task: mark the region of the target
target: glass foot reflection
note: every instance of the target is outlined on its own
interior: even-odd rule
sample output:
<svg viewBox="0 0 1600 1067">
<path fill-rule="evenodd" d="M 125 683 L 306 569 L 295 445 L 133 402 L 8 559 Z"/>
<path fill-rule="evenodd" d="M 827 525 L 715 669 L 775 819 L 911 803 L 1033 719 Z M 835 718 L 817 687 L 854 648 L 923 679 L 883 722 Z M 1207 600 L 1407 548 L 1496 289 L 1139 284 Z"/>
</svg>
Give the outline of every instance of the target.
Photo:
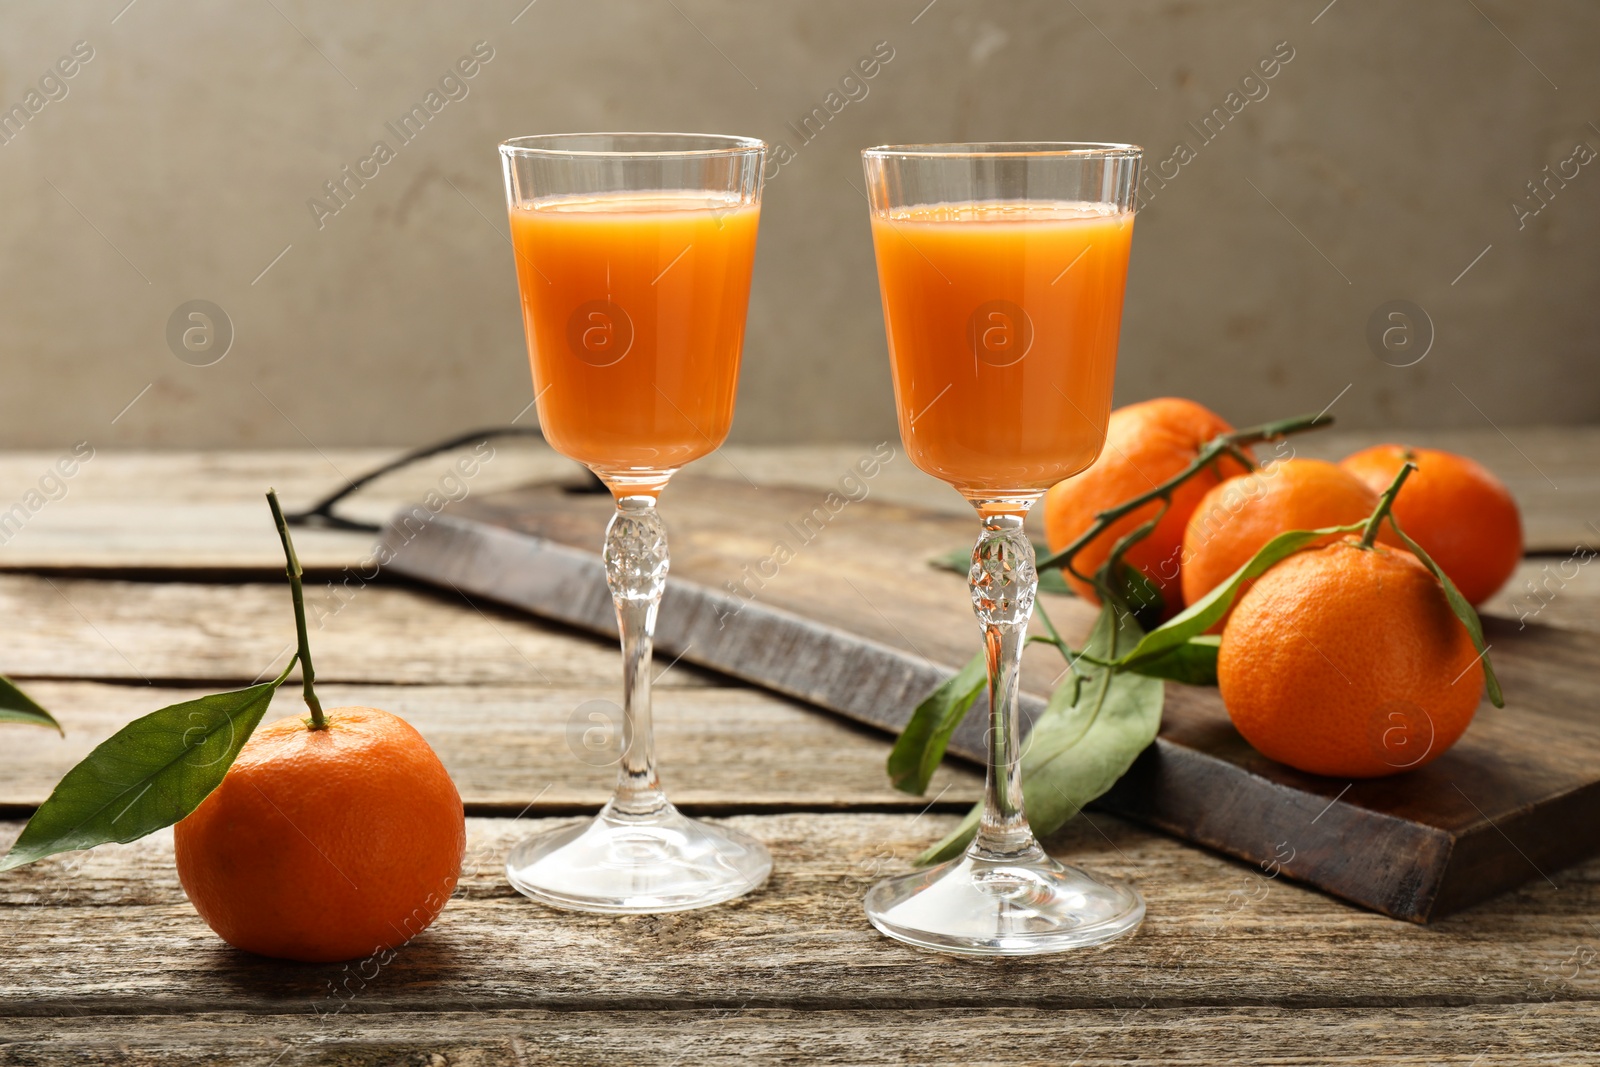
<svg viewBox="0 0 1600 1067">
<path fill-rule="evenodd" d="M 1058 952 L 1101 943 L 1134 931 L 1145 916 L 1145 902 L 1133 888 L 1059 863 L 1037 848 L 1021 860 L 1001 861 L 976 859 L 970 852 L 955 860 L 879 882 L 866 894 L 865 909 L 872 924 L 885 935 L 919 947 L 946 952 L 987 955 L 1025 955 Z"/>
<path fill-rule="evenodd" d="M 771 858 L 763 845 L 738 831 L 689 819 L 671 806 L 646 816 L 623 815 L 609 805 L 593 820 L 540 834 L 518 843 L 509 854 L 506 868 L 509 881 L 518 891 L 535 900 L 561 909 L 620 914 L 675 912 L 709 906 L 741 896 L 763 884 L 771 870 Z"/>
</svg>

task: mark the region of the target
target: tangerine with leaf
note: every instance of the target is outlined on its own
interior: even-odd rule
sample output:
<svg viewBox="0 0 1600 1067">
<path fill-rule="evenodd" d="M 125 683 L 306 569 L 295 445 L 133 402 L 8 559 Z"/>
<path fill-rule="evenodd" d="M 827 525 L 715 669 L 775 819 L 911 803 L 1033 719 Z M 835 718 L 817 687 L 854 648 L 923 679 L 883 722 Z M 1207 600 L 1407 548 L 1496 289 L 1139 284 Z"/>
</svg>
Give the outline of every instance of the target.
<svg viewBox="0 0 1600 1067">
<path fill-rule="evenodd" d="M 313 962 L 330 962 L 366 956 L 404 943 L 434 922 L 455 887 L 465 853 L 463 802 L 442 763 L 421 735 L 401 718 L 371 707 L 341 707 L 324 711 L 314 691 L 299 566 L 276 495 L 268 495 L 288 561 L 308 717 L 288 716 L 258 729 L 248 739 L 220 783 L 175 829 L 176 866 L 185 892 L 205 922 L 230 945 L 266 956 Z"/>
<path fill-rule="evenodd" d="M 1429 562 L 1426 551 L 1392 547 L 1378 541 L 1379 527 L 1387 523 L 1397 541 L 1407 540 L 1389 515 L 1397 493 L 1413 467 L 1404 465 L 1361 532 L 1299 551 L 1268 568 L 1236 602 L 1222 635 L 1216 673 L 1222 698 L 1235 727 L 1260 753 L 1304 772 L 1346 778 L 1380 777 L 1422 766 L 1441 756 L 1467 729 L 1481 700 L 1486 679 L 1485 654 L 1472 609 Z"/>
<path fill-rule="evenodd" d="M 1395 502 L 1394 515 L 1402 527 L 1446 572 L 1470 604 L 1479 605 L 1502 587 L 1522 559 L 1523 533 L 1519 509 L 1505 484 L 1485 467 L 1467 457 L 1441 450 L 1417 448 L 1399 444 L 1383 444 L 1354 453 L 1340 464 L 1379 492 L 1408 461 L 1416 466 L 1403 497 Z M 1385 531 L 1379 540 L 1395 544 L 1393 535 Z"/>
</svg>

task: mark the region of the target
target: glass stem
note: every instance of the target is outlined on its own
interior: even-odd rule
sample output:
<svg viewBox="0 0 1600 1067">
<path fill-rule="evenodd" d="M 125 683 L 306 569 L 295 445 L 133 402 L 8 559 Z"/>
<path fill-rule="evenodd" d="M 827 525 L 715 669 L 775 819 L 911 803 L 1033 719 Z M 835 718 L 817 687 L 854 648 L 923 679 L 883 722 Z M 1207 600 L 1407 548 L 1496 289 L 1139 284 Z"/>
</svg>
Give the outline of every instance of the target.
<svg viewBox="0 0 1600 1067">
<path fill-rule="evenodd" d="M 992 501 L 980 506 L 984 529 L 974 548 L 968 579 L 976 615 L 983 628 L 988 668 L 989 727 L 987 731 L 988 763 L 983 814 L 968 855 L 985 861 L 1012 862 L 1037 858 L 1039 851 L 1023 810 L 1019 695 L 1021 658 L 1037 587 L 1034 550 L 1022 527 L 1030 501 L 1007 501 L 1008 511 L 991 511 Z"/>
<path fill-rule="evenodd" d="M 617 617 L 623 661 L 623 737 L 618 783 L 608 809 L 615 814 L 638 817 L 651 816 L 670 807 L 659 786 L 654 761 L 651 696 L 651 679 L 654 627 L 669 565 L 666 531 L 656 510 L 654 495 L 619 495 L 615 513 L 608 526 L 603 556 Z"/>
</svg>

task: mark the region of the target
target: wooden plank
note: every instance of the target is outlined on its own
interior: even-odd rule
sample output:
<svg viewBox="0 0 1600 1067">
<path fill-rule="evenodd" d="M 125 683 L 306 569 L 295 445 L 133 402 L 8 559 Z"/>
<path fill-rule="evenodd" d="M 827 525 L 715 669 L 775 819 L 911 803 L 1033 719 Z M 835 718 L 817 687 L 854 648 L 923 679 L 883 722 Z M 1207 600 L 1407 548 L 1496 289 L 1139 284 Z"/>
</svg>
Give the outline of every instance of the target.
<svg viewBox="0 0 1600 1067">
<path fill-rule="evenodd" d="M 281 567 L 282 553 L 262 495 L 274 486 L 290 512 L 303 507 L 401 453 L 396 449 L 373 449 L 153 452 L 100 449 L 64 483 L 64 494 L 28 514 L 23 524 L 0 528 L 0 569 L 250 569 L 266 571 Z M 473 455 L 471 448 L 436 457 L 385 478 L 349 500 L 340 513 L 366 521 L 380 521 L 401 506 L 423 500 L 431 489 L 453 497 L 573 474 L 574 466 L 543 446 L 500 439 L 466 478 L 454 464 Z M 298 555 L 307 568 L 335 569 L 364 560 L 372 544 L 370 533 L 307 528 L 296 533 Z M 0 455 L 0 500 L 21 500 L 62 457 L 52 453 L 4 453 Z"/>
<path fill-rule="evenodd" d="M 897 728 L 910 708 L 949 674 L 948 664 L 965 657 L 954 624 L 930 633 L 933 621 L 952 622 L 947 614 L 895 621 L 907 606 L 883 586 L 887 577 L 927 579 L 927 569 L 902 561 L 899 568 L 858 576 L 850 587 L 883 623 L 869 636 L 821 623 L 768 600 L 739 598 L 694 581 L 670 579 L 660 608 L 655 647 L 658 656 L 700 664 L 889 730 Z M 398 553 L 389 570 L 512 605 L 575 627 L 615 637 L 615 621 L 598 556 L 562 543 L 528 537 L 494 526 L 440 516 L 421 531 L 393 526 L 388 537 Z M 984 697 L 958 730 L 951 749 L 972 756 L 981 751 Z M 1027 722 L 1044 707 L 1039 696 L 1024 694 L 1023 715 Z M 1037 656 L 1024 664 L 1029 673 L 1045 670 Z M 729 558 L 713 552 L 701 556 L 717 565 Z M 797 579 L 790 586 L 803 591 L 817 586 Z M 916 642 L 905 636 L 905 625 L 920 633 Z M 826 611 L 827 604 L 812 604 L 813 610 Z M 681 575 L 686 561 L 674 565 Z"/>
<path fill-rule="evenodd" d="M 399 454 L 393 449 L 261 450 L 186 452 L 123 451 L 101 448 L 61 488 L 45 486 L 55 498 L 29 513 L 21 529 L 5 529 L 0 540 L 0 569 L 235 571 L 273 572 L 282 565 L 279 550 L 260 497 L 272 485 L 293 511 Z M 1530 551 L 1559 554 L 1600 537 L 1591 524 L 1600 521 L 1600 427 L 1508 427 L 1505 435 L 1486 426 L 1469 430 L 1341 431 L 1304 435 L 1293 442 L 1298 454 L 1334 459 L 1378 441 L 1395 440 L 1459 451 L 1483 461 L 1507 481 L 1523 509 Z M 428 461 L 375 483 L 344 505 L 346 514 L 376 522 L 440 489 L 477 495 L 535 481 L 573 476 L 576 467 L 541 444 L 518 438 L 493 441 L 494 456 L 459 486 L 443 481 L 470 448 Z M 869 445 L 727 446 L 695 465 L 694 472 L 764 486 L 831 487 L 873 448 Z M 879 501 L 967 515 L 966 505 L 948 488 L 900 459 L 872 481 L 871 493 Z M 332 571 L 365 559 L 373 541 L 366 534 L 308 529 L 296 534 L 304 565 Z M 25 497 L 69 450 L 58 452 L 0 452 L 0 511 Z"/>
<path fill-rule="evenodd" d="M 1301 774 L 1259 757 L 1233 730 L 1215 690 L 1172 685 L 1158 745 L 1104 804 L 1252 862 L 1276 861 L 1295 877 L 1392 916 L 1423 922 L 1600 849 L 1600 718 L 1588 687 L 1600 664 L 1600 643 L 1593 636 L 1490 620 L 1491 638 L 1513 710 L 1485 709 L 1461 745 L 1410 775 L 1354 783 Z M 961 576 L 929 570 L 926 559 L 971 533 L 971 520 L 870 500 L 680 476 L 664 509 L 673 545 L 673 572 L 661 609 L 657 640 L 660 650 L 890 730 L 899 729 L 923 695 L 971 656 L 977 638 Z M 575 626 L 609 634 L 615 627 L 595 547 L 611 511 L 610 500 L 535 487 L 481 497 L 430 523 L 392 523 L 385 538 L 396 571 L 490 597 Z M 1065 668 L 1059 654 L 1037 647 L 1023 661 L 1024 719 L 1035 713 Z M 1093 616 L 1088 605 L 1070 597 L 1040 599 L 1069 641 L 1080 642 Z M 980 706 L 952 739 L 951 752 L 979 759 L 985 718 Z"/>
<path fill-rule="evenodd" d="M 663 780 L 675 802 L 692 810 L 844 810 L 865 808 L 922 811 L 935 796 L 947 812 L 973 802 L 982 794 L 982 775 L 954 763 L 941 769 L 926 799 L 892 790 L 884 772 L 886 741 L 834 718 L 752 688 L 667 687 L 655 693 L 655 730 Z M 573 688 L 344 685 L 323 683 L 317 689 L 326 708 L 357 704 L 381 707 L 407 719 L 436 749 L 471 812 L 539 815 L 599 808 L 615 783 L 620 727 L 617 684 Z M 5 726 L 9 771 L 0 784 L 0 809 L 31 808 L 41 803 L 64 773 L 106 737 L 134 717 L 193 696 L 196 690 L 75 682 L 39 682 L 29 692 L 54 712 L 67 732 L 65 739 L 44 730 Z M 298 687 L 288 686 L 278 692 L 265 720 L 305 714 Z"/>
<path fill-rule="evenodd" d="M 0 574 L 0 670 L 14 678 L 117 679 L 144 681 L 246 682 L 275 674 L 291 656 L 295 628 L 286 581 L 228 584 L 103 580 Z M 458 592 L 407 588 L 393 583 L 341 586 L 315 581 L 306 589 L 317 677 L 330 682 L 433 684 L 510 684 L 583 685 L 620 678 L 620 656 L 611 642 L 574 634 Z M 662 685 L 717 685 L 721 681 L 685 663 L 663 677 Z"/>
<path fill-rule="evenodd" d="M 653 1063 L 744 1066 L 748 1064 L 899 1065 L 914 1063 L 1044 1063 L 1096 1067 L 1134 1062 L 1229 1067 L 1241 1064 L 1414 1065 L 1470 1064 L 1479 1067 L 1570 1062 L 1575 1050 L 1600 1047 L 1600 1010 L 1586 1002 L 1397 1008 L 1216 1007 L 1093 1009 L 1055 1012 L 1015 1009 L 801 1011 L 739 1007 L 669 1012 L 494 1010 L 363 1015 L 357 998 L 349 1011 L 325 1020 L 306 1011 L 266 1016 L 229 1012 L 171 1016 L 109 1016 L 0 1019 L 0 1063 L 35 1063 L 70 1058 L 79 1064 L 174 1065 L 242 1061 L 291 1067 L 312 1063 L 591 1065 L 635 1061 L 644 1047 Z"/>
<path fill-rule="evenodd" d="M 956 822 L 956 816 L 903 814 L 746 815 L 726 820 L 768 844 L 776 861 L 767 886 L 730 905 L 667 916 L 607 917 L 550 911 L 517 895 L 503 880 L 502 859 L 513 841 L 555 820 L 471 819 L 464 879 L 439 921 L 354 992 L 352 1010 L 367 1013 L 495 1009 L 622 1010 L 810 1009 L 1185 1009 L 1229 1004 L 1368 1009 L 1486 1005 L 1600 998 L 1594 915 L 1600 907 L 1600 862 L 1590 862 L 1428 927 L 1396 923 L 1104 815 L 1077 821 L 1049 843 L 1052 850 L 1097 871 L 1134 880 L 1149 899 L 1149 916 L 1138 934 L 1094 952 L 984 963 L 917 951 L 877 935 L 860 913 L 861 896 L 879 876 L 903 870 L 910 856 Z M 0 959 L 6 960 L 0 1015 L 51 1017 L 230 1011 L 293 1015 L 344 1006 L 341 983 L 360 966 L 281 964 L 230 950 L 209 933 L 184 899 L 173 866 L 171 832 L 129 844 L 56 857 L 0 875 Z"/>
<path fill-rule="evenodd" d="M 1600 632 L 1600 550 L 1600 537 L 1595 537 L 1587 548 L 1576 553 L 1558 557 L 1525 559 L 1505 586 L 1481 607 L 1484 612 L 1499 615 L 1522 624 L 1535 623 L 1567 629 Z"/>
<path fill-rule="evenodd" d="M 171 570 L 276 573 L 282 569 L 281 550 L 261 496 L 273 485 L 291 513 L 400 454 L 386 449 L 305 450 L 160 452 L 100 450 L 66 482 L 64 495 L 46 501 L 20 524 L 0 528 L 0 570 L 113 571 Z M 425 501 L 431 491 L 455 501 L 532 482 L 581 478 L 581 469 L 538 441 L 495 439 L 487 459 L 473 467 L 473 448 L 460 449 L 385 476 L 338 506 L 340 515 L 380 524 L 399 509 Z M 698 463 L 696 468 L 756 484 L 831 484 L 849 469 L 862 450 L 859 446 L 725 448 Z M 303 566 L 313 570 L 337 570 L 369 559 L 373 538 L 370 534 L 310 527 L 296 530 L 296 544 Z M 874 488 L 882 495 L 957 510 L 966 506 L 944 486 L 907 464 L 886 473 Z M 0 501 L 24 498 L 62 457 L 54 453 L 0 452 Z"/>
</svg>

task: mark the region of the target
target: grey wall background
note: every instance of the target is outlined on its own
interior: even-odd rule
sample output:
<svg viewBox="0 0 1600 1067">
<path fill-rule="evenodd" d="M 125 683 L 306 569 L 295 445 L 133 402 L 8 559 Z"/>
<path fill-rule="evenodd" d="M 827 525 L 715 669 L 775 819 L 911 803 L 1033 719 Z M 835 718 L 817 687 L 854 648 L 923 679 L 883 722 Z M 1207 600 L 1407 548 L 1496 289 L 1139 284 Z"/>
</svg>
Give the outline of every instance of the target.
<svg viewBox="0 0 1600 1067">
<path fill-rule="evenodd" d="M 181 446 L 409 443 L 514 418 L 531 398 L 494 145 L 511 134 L 584 129 L 685 129 L 755 134 L 795 150 L 767 190 L 735 441 L 865 440 L 893 433 L 893 412 L 857 150 L 884 141 L 1076 138 L 1138 141 L 1156 163 L 1186 141 L 1197 153 L 1150 201 L 1138 224 L 1119 370 L 1119 403 L 1167 392 L 1195 396 L 1239 423 L 1335 404 L 1344 425 L 1504 425 L 1600 418 L 1593 345 L 1600 314 L 1600 160 L 1580 167 L 1519 230 L 1513 199 L 1535 207 L 1526 184 L 1600 138 L 1600 4 L 1509 0 L 1117 2 L 578 0 L 354 3 L 272 0 L 25 2 L 0 7 L 0 106 L 12 108 L 81 40 L 93 56 L 1 144 L 0 446 L 53 446 L 69 441 Z M 213 366 L 190 366 L 168 351 L 168 316 L 192 298 L 215 302 L 233 323 L 232 349 Z M 1375 356 L 1364 335 L 1374 309 L 1394 298 L 1425 308 L 1437 335 L 1421 363 Z M 408 145 L 386 130 L 481 40 L 494 56 Z M 895 58 L 807 145 L 790 128 L 883 40 Z M 1281 41 L 1295 56 L 1211 143 L 1192 130 Z M 320 228 L 307 203 L 382 138 L 397 155 Z"/>
</svg>

